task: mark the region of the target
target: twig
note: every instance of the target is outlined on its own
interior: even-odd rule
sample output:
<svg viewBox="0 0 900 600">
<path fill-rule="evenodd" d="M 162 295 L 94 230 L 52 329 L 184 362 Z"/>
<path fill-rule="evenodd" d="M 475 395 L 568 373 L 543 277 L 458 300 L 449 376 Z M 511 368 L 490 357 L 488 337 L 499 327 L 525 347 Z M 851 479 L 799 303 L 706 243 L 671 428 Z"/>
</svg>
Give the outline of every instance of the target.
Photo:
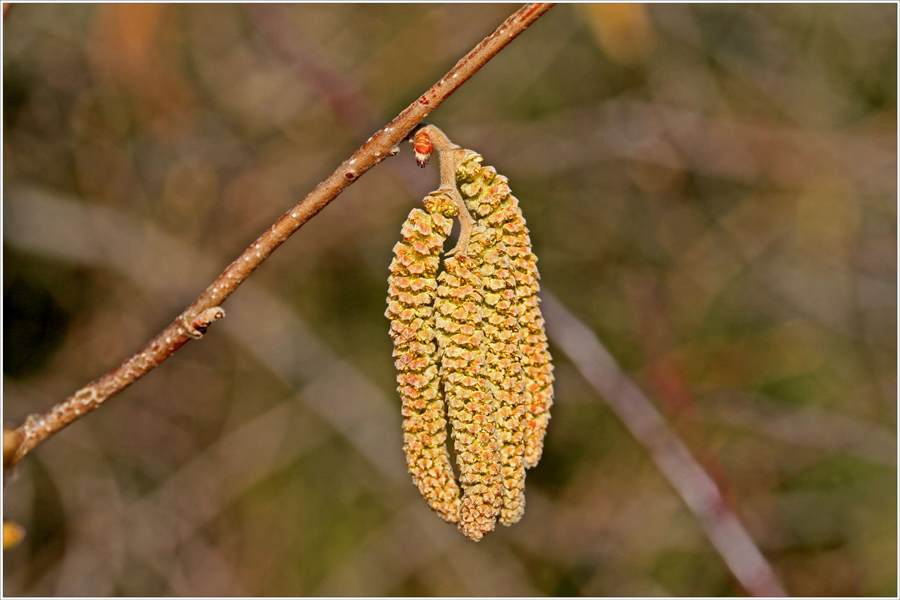
<svg viewBox="0 0 900 600">
<path fill-rule="evenodd" d="M 545 289 L 542 306 L 551 340 L 561 348 L 592 387 L 603 396 L 611 408 L 640 444 L 646 448 L 657 467 L 679 494 L 700 523 L 709 539 L 741 585 L 753 596 L 786 596 L 785 592 L 771 567 L 735 514 L 724 501 L 716 483 L 702 467 L 682 441 L 668 426 L 654 406 L 635 383 L 625 374 L 589 328 L 582 323 Z"/>
<path fill-rule="evenodd" d="M 100 406 L 105 400 L 121 391 L 156 367 L 193 337 L 197 329 L 184 326 L 192 323 L 205 311 L 216 308 L 278 247 L 364 173 L 387 157 L 396 153 L 398 145 L 420 122 L 510 42 L 551 8 L 553 4 L 527 4 L 513 14 L 455 65 L 445 76 L 383 128 L 376 133 L 346 161 L 262 235 L 209 286 L 197 300 L 136 354 L 111 371 L 90 383 L 43 415 L 30 415 L 18 430 L 24 440 L 12 460 L 13 465 L 45 440 L 87 412 Z"/>
</svg>

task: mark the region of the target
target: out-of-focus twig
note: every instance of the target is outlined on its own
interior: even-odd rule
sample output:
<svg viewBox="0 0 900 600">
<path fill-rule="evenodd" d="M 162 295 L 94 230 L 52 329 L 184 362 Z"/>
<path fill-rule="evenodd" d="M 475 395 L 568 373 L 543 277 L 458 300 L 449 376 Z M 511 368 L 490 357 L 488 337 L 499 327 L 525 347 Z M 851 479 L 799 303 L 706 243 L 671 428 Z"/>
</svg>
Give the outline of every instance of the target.
<svg viewBox="0 0 900 600">
<path fill-rule="evenodd" d="M 345 74 L 331 67 L 315 46 L 306 42 L 304 36 L 298 34 L 285 14 L 285 5 L 262 3 L 251 3 L 246 9 L 272 49 L 283 59 L 288 62 L 301 81 L 317 92 L 334 113 L 356 135 L 366 136 L 377 123 L 376 115 L 366 97 L 356 88 Z"/>
<path fill-rule="evenodd" d="M 790 444 L 834 452 L 844 452 L 874 463 L 892 467 L 897 465 L 897 437 L 888 429 L 878 424 L 805 406 L 786 406 L 761 396 L 735 390 L 729 390 L 707 395 L 704 412 L 712 421 L 749 430 L 776 440 L 780 440 Z"/>
<path fill-rule="evenodd" d="M 221 305 L 254 270 L 291 235 L 332 201 L 346 188 L 369 169 L 396 152 L 395 148 L 420 122 L 510 42 L 551 8 L 553 4 L 527 4 L 517 11 L 465 56 L 441 79 L 385 127 L 376 133 L 327 178 L 264 233 L 207 288 L 199 298 L 143 348 L 116 368 L 87 385 L 45 414 L 31 415 L 19 429 L 24 439 L 10 464 L 14 464 L 42 442 L 84 414 L 100 406 L 105 400 L 121 391 L 156 367 L 193 337 L 197 331 L 190 326 L 198 316 Z"/>
<path fill-rule="evenodd" d="M 483 153 L 514 156 L 520 170 L 542 176 L 584 168 L 592 168 L 610 159 L 620 159 L 745 182 L 769 181 L 778 186 L 793 189 L 824 172 L 846 173 L 857 190 L 867 194 L 894 194 L 896 190 L 895 166 L 897 155 L 893 136 L 883 134 L 805 130 L 798 127 L 731 116 L 709 116 L 696 111 L 628 98 L 614 98 L 599 105 L 576 108 L 530 123 L 527 138 L 517 133 L 514 124 L 492 123 L 494 133 Z M 487 125 L 476 121 L 468 124 L 470 130 L 481 130 Z"/>
<path fill-rule="evenodd" d="M 640 444 L 646 448 L 657 467 L 683 499 L 690 510 L 701 524 L 707 536 L 738 581 L 751 594 L 757 596 L 782 596 L 787 595 L 771 567 L 734 512 L 727 506 L 714 480 L 705 471 L 679 437 L 673 433 L 652 403 L 632 380 L 626 375 L 590 329 L 569 312 L 562 303 L 545 290 L 543 294 L 543 309 L 550 338 L 568 357 L 593 388 L 604 397 L 611 408 Z"/>
</svg>

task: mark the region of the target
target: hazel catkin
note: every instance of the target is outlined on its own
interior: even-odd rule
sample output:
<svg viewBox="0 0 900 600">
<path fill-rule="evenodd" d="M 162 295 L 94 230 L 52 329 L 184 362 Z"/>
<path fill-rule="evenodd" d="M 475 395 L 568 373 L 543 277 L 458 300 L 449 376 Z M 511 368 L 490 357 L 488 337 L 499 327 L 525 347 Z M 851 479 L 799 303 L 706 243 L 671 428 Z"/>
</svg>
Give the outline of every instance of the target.
<svg viewBox="0 0 900 600">
<path fill-rule="evenodd" d="M 498 174 L 493 167 L 481 167 L 482 157 L 473 151 L 467 150 L 457 166 L 457 178 L 466 206 L 475 218 L 478 225 L 495 231 L 505 249 L 515 281 L 515 291 L 519 328 L 519 356 L 524 373 L 524 404 L 525 408 L 524 431 L 524 466 L 529 469 L 537 464 L 542 454 L 543 442 L 550 416 L 549 412 L 553 399 L 553 382 L 552 367 L 543 319 L 539 307 L 539 275 L 525 221 L 517 199 L 512 195 L 506 178 Z"/>
<path fill-rule="evenodd" d="M 459 528 L 469 538 L 477 541 L 494 528 L 501 504 L 500 469 L 494 421 L 495 405 L 485 374 L 485 355 L 481 347 L 485 337 L 482 328 L 482 308 L 484 292 L 477 262 L 467 255 L 446 259 L 445 270 L 438 278 L 437 297 L 435 303 L 435 327 L 440 355 L 440 376 L 443 384 L 463 491 L 459 516 Z"/>
<path fill-rule="evenodd" d="M 402 240 L 393 247 L 395 256 L 390 267 L 387 316 L 391 321 L 390 332 L 393 342 L 399 394 L 402 400 L 403 430 L 403 444 L 409 470 L 417 487 L 430 506 L 448 522 L 458 522 L 460 495 L 446 447 L 446 427 L 445 410 L 439 382 L 435 339 L 433 306 L 437 285 L 436 278 L 444 242 L 451 230 L 457 207 L 443 194 L 432 194 L 423 201 L 427 211 L 413 209 L 401 229 Z"/>
<path fill-rule="evenodd" d="M 501 524 L 510 525 L 520 520 L 525 508 L 524 491 L 525 472 L 524 461 L 524 420 L 525 416 L 524 393 L 524 374 L 519 355 L 519 338 L 518 305 L 516 301 L 515 282 L 506 248 L 498 229 L 475 225 L 467 253 L 478 263 L 484 291 L 482 311 L 485 340 L 482 346 L 485 357 L 485 373 L 489 392 L 493 398 L 495 431 L 498 444 L 498 454 L 502 491 L 502 502 L 499 520 Z"/>
</svg>

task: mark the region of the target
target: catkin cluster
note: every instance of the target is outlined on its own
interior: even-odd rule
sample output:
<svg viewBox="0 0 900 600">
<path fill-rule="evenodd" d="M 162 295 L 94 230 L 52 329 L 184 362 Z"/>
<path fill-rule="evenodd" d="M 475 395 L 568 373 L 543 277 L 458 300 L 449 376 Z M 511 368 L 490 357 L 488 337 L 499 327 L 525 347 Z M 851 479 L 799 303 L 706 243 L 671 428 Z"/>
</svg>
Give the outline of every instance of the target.
<svg viewBox="0 0 900 600">
<path fill-rule="evenodd" d="M 429 126 L 442 158 L 442 187 L 425 199 L 426 211 L 414 209 L 401 230 L 403 240 L 395 246 L 389 281 L 388 307 L 404 421 L 404 448 L 412 478 L 430 505 L 447 521 L 456 522 L 465 535 L 478 542 L 498 522 L 507 526 L 519 521 L 524 511 L 525 469 L 535 466 L 540 458 L 552 400 L 552 367 L 537 295 L 539 286 L 536 261 L 518 201 L 510 192 L 507 180 L 491 167 L 482 167 L 480 154 L 453 146 L 439 130 Z M 461 241 L 438 275 L 443 244 L 457 214 L 463 226 Z M 445 441 L 448 420 L 459 473 L 459 485 L 454 478 Z M 421 146 L 417 137 L 417 160 L 423 165 Z"/>
</svg>

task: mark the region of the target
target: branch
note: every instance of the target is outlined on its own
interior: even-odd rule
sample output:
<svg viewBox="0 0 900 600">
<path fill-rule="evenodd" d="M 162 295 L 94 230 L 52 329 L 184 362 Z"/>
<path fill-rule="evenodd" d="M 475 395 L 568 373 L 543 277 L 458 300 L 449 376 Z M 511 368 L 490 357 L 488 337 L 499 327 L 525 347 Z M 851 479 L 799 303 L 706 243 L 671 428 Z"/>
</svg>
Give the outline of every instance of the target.
<svg viewBox="0 0 900 600">
<path fill-rule="evenodd" d="M 682 498 L 689 509 L 701 525 L 706 535 L 741 585 L 753 596 L 786 596 L 785 592 L 771 567 L 737 516 L 725 502 L 715 481 L 702 467 L 679 437 L 673 432 L 651 402 L 634 382 L 626 375 L 590 329 L 569 312 L 561 302 L 544 289 L 542 296 L 542 308 L 551 339 L 563 350 L 585 379 L 607 402 L 613 411 L 636 439 L 649 453 L 655 465 Z"/>
<path fill-rule="evenodd" d="M 23 440 L 8 466 L 12 466 L 41 443 L 84 414 L 100 406 L 105 400 L 118 393 L 151 371 L 191 339 L 202 336 L 204 327 L 223 314 L 220 306 L 253 271 L 291 235 L 332 201 L 346 188 L 372 167 L 398 151 L 398 146 L 418 124 L 501 50 L 551 8 L 553 4 L 527 4 L 513 14 L 465 56 L 439 81 L 383 128 L 376 133 L 346 161 L 263 234 L 236 260 L 171 324 L 133 356 L 111 371 L 90 383 L 43 415 L 32 414 L 17 431 Z"/>
</svg>

